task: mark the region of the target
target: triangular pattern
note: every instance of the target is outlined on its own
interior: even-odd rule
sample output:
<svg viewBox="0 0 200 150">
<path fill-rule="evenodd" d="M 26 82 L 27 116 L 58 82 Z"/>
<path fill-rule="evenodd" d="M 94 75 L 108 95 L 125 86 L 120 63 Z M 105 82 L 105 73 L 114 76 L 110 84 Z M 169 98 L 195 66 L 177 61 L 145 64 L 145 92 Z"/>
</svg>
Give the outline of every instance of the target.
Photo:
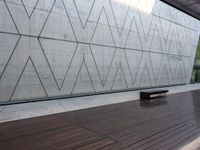
<svg viewBox="0 0 200 150">
<path fill-rule="evenodd" d="M 58 39 L 65 40 L 76 41 L 76 38 L 71 25 L 66 11 L 64 5 L 62 1 L 59 1 L 57 0 L 54 6 L 46 23 L 42 32 L 41 33 L 41 37 L 46 37 Z M 58 6 L 59 8 L 59 9 L 57 8 Z"/>
<path fill-rule="evenodd" d="M 142 56 L 139 66 L 137 73 L 136 79 L 134 83 L 134 86 L 137 87 L 141 87 L 142 84 L 144 84 L 143 81 L 141 81 L 141 78 L 144 77 L 144 79 L 142 79 L 145 82 L 150 82 L 151 86 L 154 86 L 155 77 L 152 66 L 151 60 L 149 54 L 149 52 L 142 52 Z M 145 84 L 148 85 L 147 84 L 147 83 L 145 83 Z M 149 80 L 151 81 L 148 81 Z"/>
<path fill-rule="evenodd" d="M 0 24 L 0 31 L 6 32 L 17 33 L 17 30 L 14 23 L 13 22 L 11 16 L 10 16 L 8 11 L 7 9 L 4 1 L 0 1 L 0 21 L 1 19 Z"/>
<path fill-rule="evenodd" d="M 152 16 L 153 15 L 148 15 L 144 13 L 140 12 L 138 12 L 138 20 L 136 16 L 136 21 L 139 34 L 142 47 L 142 50 L 148 51 L 150 49 L 152 42 L 152 37 L 154 36 L 155 32 L 155 31 L 157 27 L 158 22 L 159 22 L 157 18 Z"/>
<path fill-rule="evenodd" d="M 19 36 L 17 35 L 8 34 L 4 34 L 0 33 L 0 43 L 1 49 L 0 47 L 1 52 L 0 57 L 0 77 L 2 73 L 4 68 L 6 65 L 9 59 L 9 58 L 14 50 L 15 47 L 19 39 Z"/>
<path fill-rule="evenodd" d="M 142 57 L 142 51 L 127 50 L 125 51 L 126 55 L 128 64 L 130 68 L 130 70 L 132 77 L 133 81 L 135 81 L 137 74 L 137 70 L 138 72 L 140 62 Z"/>
<path fill-rule="evenodd" d="M 27 101 L 27 99 L 38 98 L 43 98 L 47 96 L 45 91 L 40 80 L 32 63 L 31 59 L 28 59 L 28 60 L 22 73 L 18 82 L 16 86 L 16 88 L 13 94 L 12 95 L 11 100 L 18 100 L 25 99 L 25 97 Z"/>
<path fill-rule="evenodd" d="M 128 34 L 125 45 L 125 48 L 128 48 L 141 50 L 142 48 L 140 37 L 138 31 L 138 29 L 134 18 L 133 21 L 131 25 L 131 29 L 129 33 Z"/>
<path fill-rule="evenodd" d="M 103 85 L 104 85 L 106 81 L 106 77 L 110 68 L 114 54 L 115 50 L 115 48 L 109 47 L 104 47 L 95 45 L 91 45 L 92 52 L 94 57 L 95 63 L 96 61 L 97 68 L 98 70 L 103 83 Z"/>
<path fill-rule="evenodd" d="M 178 84 L 182 84 L 186 82 L 186 77 L 184 71 L 183 65 L 180 61 L 177 66 L 176 75 L 176 83 Z"/>
<path fill-rule="evenodd" d="M 175 32 L 173 31 L 171 35 L 170 40 L 169 50 L 168 50 L 170 54 L 178 54 L 179 52 L 179 48 L 181 47 L 178 47 L 178 41 L 177 43 Z"/>
<path fill-rule="evenodd" d="M 90 77 L 90 74 L 84 61 L 83 62 L 81 66 L 78 74 L 77 77 L 72 93 L 74 94 L 89 93 L 95 92 L 95 91 L 92 81 Z"/>
<path fill-rule="evenodd" d="M 159 73 L 162 61 L 163 57 L 163 54 L 157 53 L 151 53 L 149 54 L 153 69 L 154 75 L 156 79 L 155 80 L 159 79 L 158 78 Z"/>
<path fill-rule="evenodd" d="M 169 22 L 163 19 L 159 18 L 159 24 L 158 28 L 159 28 L 161 32 L 160 33 L 160 39 L 162 43 L 162 47 L 164 52 L 168 52 L 168 46 L 167 46 L 169 42 L 169 36 L 170 36 L 169 32 L 170 34 L 171 22 Z"/>
<path fill-rule="evenodd" d="M 55 0 L 38 0 L 38 2 L 34 11 L 30 17 L 29 16 L 26 11 L 26 10 L 22 5 L 23 4 L 19 2 L 22 0 L 18 0 L 15 2 L 19 4 L 22 6 L 20 6 L 15 4 L 15 3 L 11 3 L 6 1 L 7 7 L 11 16 L 15 23 L 20 34 L 25 35 L 37 37 L 39 36 L 45 24 L 53 5 L 54 5 Z M 30 2 L 31 4 L 31 0 L 29 0 Z"/>
<path fill-rule="evenodd" d="M 162 81 L 160 80 L 162 80 L 162 76 L 165 76 L 163 75 L 165 72 L 166 71 L 164 70 L 165 68 L 168 76 L 167 77 L 169 86 L 170 84 L 174 84 L 173 83 L 171 80 L 173 79 L 171 79 L 173 75 L 172 76 L 171 69 L 171 68 L 169 60 L 170 59 L 168 55 L 166 54 L 162 54 L 162 60 L 160 66 L 159 72 L 158 74 L 158 78 L 156 79 L 157 83 L 157 86 L 162 85 Z M 173 69 L 175 70 L 177 69 Z M 174 72 L 175 75 L 175 71 Z"/>
<path fill-rule="evenodd" d="M 177 35 L 177 39 L 176 37 L 177 44 L 178 48 L 177 46 L 178 55 L 183 55 L 184 51 L 183 53 L 184 42 L 185 44 L 185 39 L 187 38 L 188 41 L 190 41 L 190 36 L 186 37 L 186 36 L 186 31 L 184 27 L 177 27 L 177 26 L 176 24 L 176 29 L 177 33 L 176 31 Z"/>
<path fill-rule="evenodd" d="M 139 32 L 144 34 L 144 39 L 147 38 L 150 33 L 152 28 L 152 24 L 153 16 L 151 15 L 149 15 L 140 11 L 138 11 L 138 18 L 139 16 L 138 20 L 136 17 L 137 24 L 138 22 L 138 26 Z"/>
<path fill-rule="evenodd" d="M 63 81 L 65 77 L 67 71 L 69 67 L 75 52 L 77 45 L 77 44 L 73 42 L 61 41 L 54 40 L 40 39 L 43 48 L 46 56 L 57 81 L 59 88 L 61 88 Z"/>
<path fill-rule="evenodd" d="M 163 66 L 161 77 L 160 80 L 160 85 L 165 86 L 170 84 L 169 76 L 169 72 L 166 65 Z"/>
<path fill-rule="evenodd" d="M 96 64 L 94 59 L 95 59 L 92 53 L 91 47 L 87 44 L 78 44 L 77 48 L 73 57 L 73 59 L 67 72 L 63 84 L 62 88 L 60 92 L 64 94 L 66 93 L 69 94 L 73 91 L 73 87 L 76 81 L 76 78 L 78 75 L 83 62 L 83 60 L 86 65 L 87 63 L 87 68 L 90 75 L 91 80 L 94 81 L 94 86 L 95 90 L 100 91 L 104 90 L 103 84 L 101 78 L 100 80 L 100 75 L 97 68 L 97 64 Z"/>
<path fill-rule="evenodd" d="M 81 0 L 74 0 L 79 16 L 83 27 L 84 26 L 85 26 L 87 22 L 87 20 L 89 16 L 93 6 L 95 2 L 95 0 L 89 0 L 85 1 Z"/>
<path fill-rule="evenodd" d="M 29 18 L 31 17 L 39 0 L 21 0 L 25 10 Z"/>
<path fill-rule="evenodd" d="M 29 57 L 34 61 L 34 65 L 37 69 L 38 75 L 39 75 L 41 80 L 44 85 L 45 89 L 45 91 L 47 91 L 49 96 L 53 96 L 58 95 L 59 91 L 54 78 L 50 69 L 49 65 L 41 48 L 37 38 L 33 37 L 21 36 L 19 41 L 16 46 L 9 60 L 3 73 L 1 77 L 0 84 L 0 95 L 2 99 L 6 100 L 10 98 L 23 70 L 23 67 L 26 63 Z M 11 87 L 9 88 L 4 89 L 6 88 L 5 87 Z"/>
<path fill-rule="evenodd" d="M 157 30 L 157 25 L 156 28 L 152 38 L 151 44 L 149 48 L 150 51 L 159 52 L 157 53 L 162 53 L 163 52 L 163 48 L 160 35 L 159 32 L 158 28 Z"/>
<path fill-rule="evenodd" d="M 124 74 L 122 66 L 120 62 L 119 62 L 116 72 L 115 76 L 113 81 L 112 90 L 127 89 L 128 88 Z"/>
<path fill-rule="evenodd" d="M 172 81 L 172 83 L 176 82 L 176 77 L 175 79 L 177 65 L 178 61 L 178 57 L 174 55 L 169 55 L 169 61 L 170 69 L 170 73 Z"/>
<path fill-rule="evenodd" d="M 120 34 L 121 33 L 123 29 L 124 24 L 126 20 L 128 14 L 127 14 L 129 10 L 129 7 L 126 5 L 122 5 L 118 2 L 112 0 L 111 3 L 111 7 L 113 12 L 114 18 L 115 16 L 116 23 L 119 29 Z"/>
<path fill-rule="evenodd" d="M 124 74 L 125 77 L 127 82 L 128 88 L 133 88 L 133 81 L 130 70 L 129 68 L 130 68 L 127 61 L 127 57 L 125 51 L 127 50 L 123 49 L 117 48 L 115 53 L 114 54 L 113 60 L 110 67 L 109 71 L 107 75 L 105 86 L 105 88 L 111 89 L 112 87 L 113 81 L 116 75 L 116 72 L 119 66 L 119 64 L 122 66 Z"/>
<path fill-rule="evenodd" d="M 98 19 L 95 30 L 93 34 L 93 36 L 91 42 L 92 43 L 94 43 L 104 45 L 108 45 L 113 46 L 115 45 L 114 42 L 112 33 L 110 27 L 106 14 L 105 9 L 102 9 L 101 13 L 99 17 L 99 21 Z M 106 39 L 105 37 L 106 35 Z"/>
<path fill-rule="evenodd" d="M 185 38 L 182 44 L 182 50 L 185 56 L 191 56 L 192 47 L 192 43 L 191 36 L 188 30 L 188 32 L 187 32 L 186 30 L 185 34 Z"/>
<path fill-rule="evenodd" d="M 144 69 L 142 73 L 140 83 L 140 87 L 150 87 L 151 85 L 151 81 L 149 71 L 147 65 L 147 63 L 144 67 Z"/>
<path fill-rule="evenodd" d="M 144 13 L 138 9 L 123 4 L 113 0 L 31 0 L 17 0 L 17 5 L 4 0 L 0 0 L 0 21 L 0 42 L 1 48 L 0 61 L 0 99 L 7 101 L 11 100 L 34 99 L 40 97 L 55 96 L 102 92 L 135 88 L 142 88 L 176 84 L 183 83 L 189 83 L 199 36 L 198 29 L 198 23 L 194 19 L 159 1 L 153 13 L 149 14 Z M 29 83 L 31 88 L 26 87 Z M 136 1 L 130 3 L 136 3 Z"/>
</svg>

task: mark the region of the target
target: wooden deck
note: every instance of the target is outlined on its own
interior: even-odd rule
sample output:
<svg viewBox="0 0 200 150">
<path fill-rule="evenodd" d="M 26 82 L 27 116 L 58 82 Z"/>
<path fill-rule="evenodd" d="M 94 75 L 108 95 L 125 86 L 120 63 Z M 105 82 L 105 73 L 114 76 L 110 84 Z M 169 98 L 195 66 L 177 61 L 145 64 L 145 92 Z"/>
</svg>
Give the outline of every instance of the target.
<svg viewBox="0 0 200 150">
<path fill-rule="evenodd" d="M 139 101 L 134 101 L 94 108 L 77 111 L 69 112 L 47 116 L 4 123 L 0 124 L 0 150 L 70 150 L 74 149 L 81 150 L 130 150 L 157 150 L 176 149 L 190 142 L 200 136 L 200 91 L 191 91 L 193 92 L 188 92 L 170 95 L 166 97 L 153 100 L 148 104 L 143 104 Z"/>
</svg>

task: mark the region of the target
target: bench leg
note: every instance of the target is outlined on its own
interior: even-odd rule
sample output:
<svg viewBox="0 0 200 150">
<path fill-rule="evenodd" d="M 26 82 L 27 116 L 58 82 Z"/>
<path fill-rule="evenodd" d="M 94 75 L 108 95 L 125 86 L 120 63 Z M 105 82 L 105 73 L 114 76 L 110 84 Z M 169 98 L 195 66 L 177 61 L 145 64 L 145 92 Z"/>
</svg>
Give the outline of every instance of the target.
<svg viewBox="0 0 200 150">
<path fill-rule="evenodd" d="M 140 94 L 140 100 L 150 100 L 150 95 L 148 94 Z"/>
</svg>

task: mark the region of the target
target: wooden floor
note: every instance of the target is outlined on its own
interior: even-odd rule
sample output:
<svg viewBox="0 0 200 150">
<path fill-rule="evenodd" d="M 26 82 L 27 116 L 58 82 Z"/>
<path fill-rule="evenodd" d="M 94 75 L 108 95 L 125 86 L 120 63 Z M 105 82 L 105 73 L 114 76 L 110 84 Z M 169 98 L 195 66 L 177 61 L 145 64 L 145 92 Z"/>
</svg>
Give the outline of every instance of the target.
<svg viewBox="0 0 200 150">
<path fill-rule="evenodd" d="M 200 90 L 198 91 L 194 91 L 170 95 L 165 98 L 160 98 L 153 100 L 148 104 L 143 104 L 138 101 L 134 101 L 89 109 L 52 115 L 0 124 L 0 150 L 70 150 L 74 149 L 81 150 L 120 150 L 141 150 L 145 149 L 150 150 L 154 150 L 177 149 L 200 136 Z"/>
</svg>

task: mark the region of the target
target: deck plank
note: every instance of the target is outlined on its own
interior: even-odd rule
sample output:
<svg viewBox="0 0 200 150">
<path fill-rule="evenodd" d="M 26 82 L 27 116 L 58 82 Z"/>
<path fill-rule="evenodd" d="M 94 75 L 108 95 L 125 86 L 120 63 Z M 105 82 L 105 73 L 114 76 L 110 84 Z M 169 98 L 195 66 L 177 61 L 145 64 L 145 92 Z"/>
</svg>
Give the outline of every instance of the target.
<svg viewBox="0 0 200 150">
<path fill-rule="evenodd" d="M 171 149 L 177 149 L 200 136 L 200 104 L 199 100 L 200 94 L 200 90 L 187 92 L 169 95 L 164 98 L 160 98 L 153 100 L 147 104 L 142 103 L 139 101 L 132 101 L 87 109 L 39 117 L 4 123 L 0 123 L 0 149 L 5 150 L 61 150 L 131 150 L 135 149 L 140 150 L 149 149 L 147 150 L 164 149 L 162 150 Z"/>
</svg>

